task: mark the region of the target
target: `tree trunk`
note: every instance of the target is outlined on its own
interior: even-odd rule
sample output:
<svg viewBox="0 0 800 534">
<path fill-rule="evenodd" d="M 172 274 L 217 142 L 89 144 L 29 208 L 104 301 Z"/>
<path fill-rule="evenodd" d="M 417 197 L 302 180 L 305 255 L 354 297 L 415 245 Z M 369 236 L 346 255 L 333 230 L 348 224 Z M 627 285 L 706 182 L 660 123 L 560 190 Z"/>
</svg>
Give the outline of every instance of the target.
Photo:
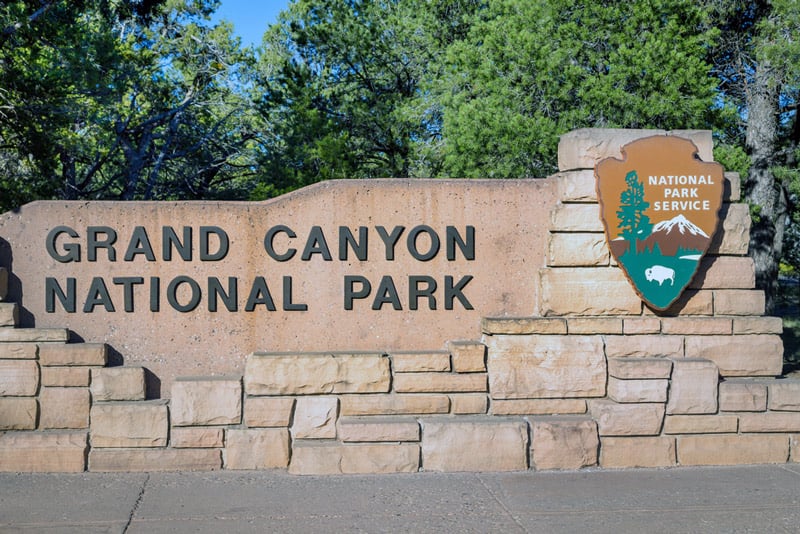
<svg viewBox="0 0 800 534">
<path fill-rule="evenodd" d="M 748 110 L 746 137 L 746 144 L 752 163 L 749 173 L 744 185 L 745 198 L 755 209 L 753 224 L 751 228 L 749 254 L 754 259 L 757 287 L 765 291 L 768 314 L 774 309 L 777 292 L 777 279 L 787 212 L 787 197 L 783 185 L 776 181 L 771 168 L 776 164 L 778 127 L 779 89 L 778 77 L 767 60 L 757 64 L 753 78 L 749 81 L 746 91 Z"/>
</svg>

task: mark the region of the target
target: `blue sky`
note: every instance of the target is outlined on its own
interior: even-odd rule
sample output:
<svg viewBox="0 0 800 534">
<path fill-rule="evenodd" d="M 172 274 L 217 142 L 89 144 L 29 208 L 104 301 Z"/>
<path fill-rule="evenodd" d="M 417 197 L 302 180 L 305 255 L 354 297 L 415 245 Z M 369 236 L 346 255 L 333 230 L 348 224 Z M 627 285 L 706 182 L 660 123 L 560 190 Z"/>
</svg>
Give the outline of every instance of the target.
<svg viewBox="0 0 800 534">
<path fill-rule="evenodd" d="M 221 0 L 221 4 L 214 19 L 225 19 L 233 23 L 237 35 L 242 38 L 242 45 L 260 45 L 263 34 L 269 24 L 274 23 L 277 19 L 278 13 L 288 7 L 290 0 Z"/>
</svg>

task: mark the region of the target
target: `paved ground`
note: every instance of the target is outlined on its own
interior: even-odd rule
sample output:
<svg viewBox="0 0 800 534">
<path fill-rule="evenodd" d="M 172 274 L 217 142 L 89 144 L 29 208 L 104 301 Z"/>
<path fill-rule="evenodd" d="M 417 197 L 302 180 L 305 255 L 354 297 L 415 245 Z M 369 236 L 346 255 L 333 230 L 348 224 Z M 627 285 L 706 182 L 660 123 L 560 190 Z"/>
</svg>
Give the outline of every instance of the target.
<svg viewBox="0 0 800 534">
<path fill-rule="evenodd" d="M 728 468 L 686 468 L 662 470 L 593 471 L 550 473 L 423 474 L 382 476 L 295 477 L 282 472 L 238 472 L 46 475 L 32 474 L 0 474 L 0 532 L 45 533 L 131 533 L 398 532 L 570 532 L 800 532 L 800 463 L 777 466 L 752 466 Z"/>
</svg>

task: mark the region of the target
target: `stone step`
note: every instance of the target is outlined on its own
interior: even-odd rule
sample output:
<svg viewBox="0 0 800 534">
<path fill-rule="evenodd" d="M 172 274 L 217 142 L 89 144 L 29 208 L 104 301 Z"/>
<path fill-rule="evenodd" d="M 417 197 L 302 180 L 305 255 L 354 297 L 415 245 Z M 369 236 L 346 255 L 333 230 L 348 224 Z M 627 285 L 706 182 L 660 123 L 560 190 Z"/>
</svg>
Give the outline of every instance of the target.
<svg viewBox="0 0 800 534">
<path fill-rule="evenodd" d="M 418 442 L 420 438 L 420 426 L 418 420 L 412 417 L 396 417 L 367 416 L 363 417 L 340 417 L 337 424 L 337 435 L 339 440 L 343 442 Z"/>
<path fill-rule="evenodd" d="M 113 448 L 163 447 L 167 445 L 169 417 L 169 408 L 166 400 L 156 400 L 152 401 L 108 402 L 94 404 L 91 408 L 90 417 L 91 422 L 90 439 L 92 447 Z"/>
<path fill-rule="evenodd" d="M 67 329 L 55 328 L 0 328 L 0 343 L 66 343 L 70 334 Z"/>
<path fill-rule="evenodd" d="M 104 368 L 91 368 L 91 385 L 90 390 L 94 402 L 121 401 L 136 401 L 145 400 L 145 370 L 141 367 L 104 367 Z"/>
<path fill-rule="evenodd" d="M 220 449 L 212 448 L 202 449 L 144 448 L 92 448 L 88 456 L 89 460 L 88 470 L 94 472 L 145 472 L 168 471 L 205 471 L 222 469 L 222 457 Z"/>
<path fill-rule="evenodd" d="M 171 388 L 171 426 L 239 425 L 242 419 L 242 377 L 222 377 L 181 377 L 176 379 Z"/>
<path fill-rule="evenodd" d="M 599 441 L 597 423 L 588 415 L 574 415 L 572 416 L 537 416 L 528 418 L 531 432 L 531 466 L 537 470 L 566 469 L 578 469 L 597 465 Z"/>
<path fill-rule="evenodd" d="M 39 346 L 39 358 L 41 366 L 87 366 L 104 367 L 107 363 L 108 345 L 101 343 L 78 343 L 58 345 L 44 344 Z"/>
<path fill-rule="evenodd" d="M 15 327 L 18 325 L 19 317 L 19 306 L 15 303 L 0 302 L 0 327 Z"/>
<path fill-rule="evenodd" d="M 83 472 L 86 467 L 86 454 L 88 449 L 87 432 L 7 432 L 0 435 L 0 471 L 5 472 Z"/>
<path fill-rule="evenodd" d="M 420 465 L 420 447 L 418 443 L 370 443 L 344 444 L 337 442 L 295 441 L 292 450 L 291 461 L 288 468 L 289 473 L 301 475 L 372 474 L 409 473 L 418 472 Z"/>
</svg>

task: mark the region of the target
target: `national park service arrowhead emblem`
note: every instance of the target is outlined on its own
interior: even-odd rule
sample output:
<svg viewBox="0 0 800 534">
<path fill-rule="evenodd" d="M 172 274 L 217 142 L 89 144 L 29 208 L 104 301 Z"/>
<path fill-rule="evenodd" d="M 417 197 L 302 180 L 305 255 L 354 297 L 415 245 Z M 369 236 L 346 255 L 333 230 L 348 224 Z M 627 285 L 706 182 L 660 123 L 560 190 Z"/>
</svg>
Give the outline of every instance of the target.
<svg viewBox="0 0 800 534">
<path fill-rule="evenodd" d="M 672 136 L 654 136 L 637 140 L 622 147 L 622 159 L 608 158 L 596 164 L 595 172 L 602 219 L 609 249 L 640 297 L 653 308 L 664 311 L 672 305 L 690 283 L 711 243 L 719 221 L 718 213 L 722 204 L 724 172 L 721 164 L 699 160 L 697 147 L 689 140 Z"/>
</svg>

